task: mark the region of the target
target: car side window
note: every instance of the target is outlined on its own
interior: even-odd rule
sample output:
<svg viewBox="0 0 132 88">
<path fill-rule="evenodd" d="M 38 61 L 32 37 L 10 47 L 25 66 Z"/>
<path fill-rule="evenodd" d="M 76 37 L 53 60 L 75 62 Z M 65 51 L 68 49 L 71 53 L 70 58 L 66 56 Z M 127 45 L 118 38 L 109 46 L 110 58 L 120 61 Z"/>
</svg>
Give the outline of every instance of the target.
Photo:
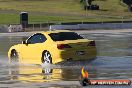
<svg viewBox="0 0 132 88">
<path fill-rule="evenodd" d="M 42 43 L 46 41 L 46 37 L 42 34 L 38 33 L 40 34 L 35 34 L 27 40 L 27 43 L 30 44 L 38 43 Z"/>
</svg>

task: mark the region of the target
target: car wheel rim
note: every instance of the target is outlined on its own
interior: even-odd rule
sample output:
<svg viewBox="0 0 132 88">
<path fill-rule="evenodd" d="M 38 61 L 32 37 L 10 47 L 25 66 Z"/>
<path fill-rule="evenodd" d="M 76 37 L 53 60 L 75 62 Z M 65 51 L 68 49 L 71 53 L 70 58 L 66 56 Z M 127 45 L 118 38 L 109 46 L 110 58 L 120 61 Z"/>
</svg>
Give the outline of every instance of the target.
<svg viewBox="0 0 132 88">
<path fill-rule="evenodd" d="M 51 73 L 51 69 L 50 68 L 46 68 L 45 70 L 44 68 L 45 74 L 47 74 Z"/>
<path fill-rule="evenodd" d="M 17 62 L 18 60 L 18 55 L 16 51 L 13 51 L 11 55 L 11 61 L 13 62 Z"/>
<path fill-rule="evenodd" d="M 51 56 L 49 52 L 45 52 L 44 57 L 44 63 L 46 63 L 50 64 L 51 62 Z"/>
</svg>

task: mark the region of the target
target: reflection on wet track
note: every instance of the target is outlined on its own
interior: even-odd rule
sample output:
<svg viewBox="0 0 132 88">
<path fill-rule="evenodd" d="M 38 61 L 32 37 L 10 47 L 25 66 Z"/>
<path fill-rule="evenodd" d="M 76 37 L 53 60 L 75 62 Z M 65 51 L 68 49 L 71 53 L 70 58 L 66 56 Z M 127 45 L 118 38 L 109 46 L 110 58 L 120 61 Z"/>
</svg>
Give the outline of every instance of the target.
<svg viewBox="0 0 132 88">
<path fill-rule="evenodd" d="M 51 87 L 56 87 L 65 86 L 78 87 L 80 86 L 79 82 L 77 82 L 79 79 L 80 73 L 81 75 L 80 70 L 82 66 L 85 66 L 85 69 L 88 70 L 90 79 L 132 79 L 132 34 L 130 33 L 121 33 L 117 34 L 105 33 L 106 34 L 100 33 L 91 33 L 87 34 L 82 34 L 85 38 L 92 39 L 96 40 L 97 50 L 97 59 L 91 62 L 85 61 L 67 62 L 63 64 L 51 65 L 46 65 L 38 66 L 40 65 L 20 64 L 10 64 L 8 63 L 7 52 L 10 47 L 15 44 L 21 43 L 21 41 L 26 39 L 26 37 L 18 36 L 10 37 L 12 36 L 4 37 L 0 36 L 0 85 L 3 87 L 11 87 L 16 88 L 14 87 L 20 86 L 24 87 L 24 85 L 30 87 L 46 87 L 44 86 Z M 51 84 L 48 82 L 57 82 L 55 83 L 51 83 Z M 98 88 L 98 86 L 94 86 L 95 88 L 97 87 Z M 115 88 L 120 88 L 119 86 Z M 22 83 L 26 83 L 27 84 L 22 84 Z M 59 83 L 62 82 L 64 83 Z"/>
</svg>

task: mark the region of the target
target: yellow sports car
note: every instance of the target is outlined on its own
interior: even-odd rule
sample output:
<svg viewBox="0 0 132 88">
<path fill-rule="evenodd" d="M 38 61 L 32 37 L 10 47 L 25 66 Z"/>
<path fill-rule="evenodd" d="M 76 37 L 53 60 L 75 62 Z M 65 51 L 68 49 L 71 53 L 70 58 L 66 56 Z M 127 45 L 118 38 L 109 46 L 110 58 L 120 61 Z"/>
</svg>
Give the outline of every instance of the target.
<svg viewBox="0 0 132 88">
<path fill-rule="evenodd" d="M 64 61 L 75 60 L 88 60 L 95 59 L 96 57 L 96 48 L 95 41 L 93 40 L 84 39 L 83 37 L 76 33 L 71 31 L 65 30 L 54 30 L 56 31 L 52 31 L 42 32 L 36 33 L 31 36 L 25 41 L 22 42 L 22 44 L 15 45 L 10 48 L 8 54 L 9 60 L 10 62 L 15 61 L 17 61 L 21 63 L 41 64 L 44 63 L 53 64 Z"/>
</svg>

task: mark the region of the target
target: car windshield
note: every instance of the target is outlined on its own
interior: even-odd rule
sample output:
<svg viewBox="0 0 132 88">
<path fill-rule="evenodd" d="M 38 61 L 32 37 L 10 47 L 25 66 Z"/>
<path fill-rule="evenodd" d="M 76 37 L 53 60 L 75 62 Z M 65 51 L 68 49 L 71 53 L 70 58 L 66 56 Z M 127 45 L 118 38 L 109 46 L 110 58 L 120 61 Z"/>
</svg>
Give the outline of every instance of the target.
<svg viewBox="0 0 132 88">
<path fill-rule="evenodd" d="M 71 40 L 83 39 L 84 38 L 76 33 L 72 32 L 60 32 L 58 33 L 52 33 L 48 35 L 52 38 L 53 41 L 58 41 Z"/>
</svg>

